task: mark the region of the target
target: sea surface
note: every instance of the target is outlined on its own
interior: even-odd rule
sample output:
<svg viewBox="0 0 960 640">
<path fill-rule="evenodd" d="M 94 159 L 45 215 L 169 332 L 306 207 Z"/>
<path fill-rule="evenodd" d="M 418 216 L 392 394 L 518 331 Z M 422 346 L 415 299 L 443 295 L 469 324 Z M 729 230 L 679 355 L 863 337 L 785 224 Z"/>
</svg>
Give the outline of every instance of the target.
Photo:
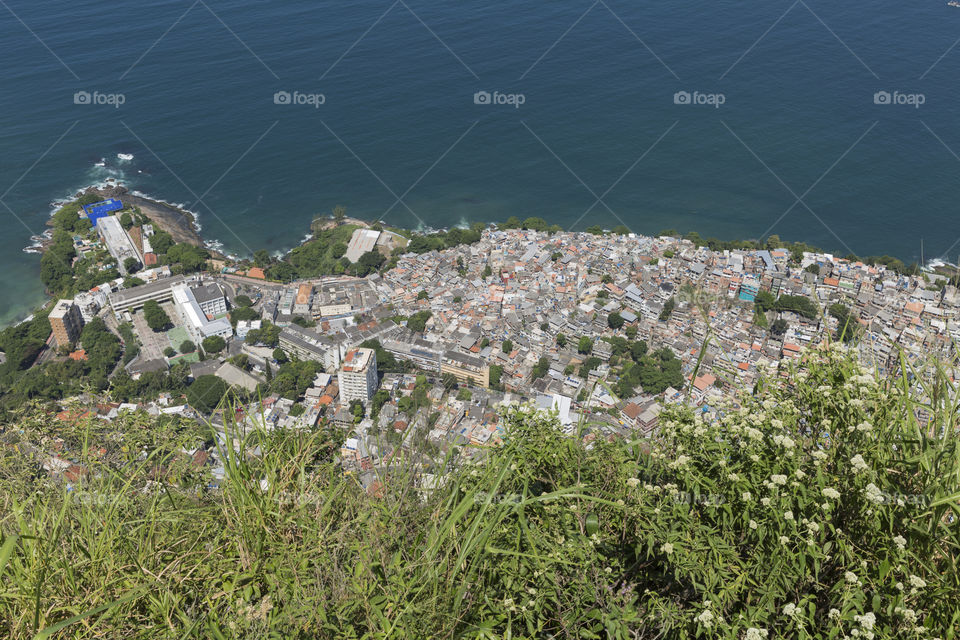
<svg viewBox="0 0 960 640">
<path fill-rule="evenodd" d="M 0 324 L 13 321 L 44 300 L 37 256 L 21 252 L 44 227 L 54 201 L 112 177 L 139 192 L 184 205 L 198 214 L 204 235 L 237 255 L 288 249 L 302 239 L 312 218 L 342 204 L 352 216 L 424 229 L 537 215 L 571 229 L 622 224 L 650 235 L 669 228 L 729 239 L 775 234 L 844 254 L 891 254 L 914 261 L 943 255 L 955 261 L 960 249 L 960 132 L 957 115 L 960 105 L 960 10 L 939 0 L 851 2 L 816 0 L 630 2 L 623 0 L 477 2 L 262 0 L 130 0 L 114 3 L 86 0 L 4 0 L 0 17 Z"/>
</svg>

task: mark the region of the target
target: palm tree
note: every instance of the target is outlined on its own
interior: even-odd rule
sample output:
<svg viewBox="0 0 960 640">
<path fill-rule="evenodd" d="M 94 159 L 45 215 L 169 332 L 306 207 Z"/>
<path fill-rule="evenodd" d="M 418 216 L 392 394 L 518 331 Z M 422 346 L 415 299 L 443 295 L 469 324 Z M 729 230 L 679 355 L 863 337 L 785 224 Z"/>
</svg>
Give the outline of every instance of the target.
<svg viewBox="0 0 960 640">
<path fill-rule="evenodd" d="M 333 214 L 334 220 L 337 225 L 341 225 L 345 221 L 346 215 L 346 208 L 341 205 L 336 205 L 333 210 Z"/>
</svg>

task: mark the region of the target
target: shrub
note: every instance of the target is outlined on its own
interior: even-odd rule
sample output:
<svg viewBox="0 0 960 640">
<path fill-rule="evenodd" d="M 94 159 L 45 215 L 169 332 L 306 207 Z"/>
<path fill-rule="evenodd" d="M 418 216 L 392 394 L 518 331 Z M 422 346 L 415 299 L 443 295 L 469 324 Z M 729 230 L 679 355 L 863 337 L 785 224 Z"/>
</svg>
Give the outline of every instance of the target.
<svg viewBox="0 0 960 640">
<path fill-rule="evenodd" d="M 917 378 L 879 383 L 840 349 L 807 354 L 786 375 L 765 376 L 736 402 L 720 402 L 710 414 L 672 406 L 662 412 L 660 437 L 652 441 L 607 441 L 582 423 L 571 438 L 552 415 L 521 406 L 502 414 L 503 446 L 486 449 L 479 464 L 469 444 L 435 468 L 451 470 L 423 484 L 421 457 L 399 447 L 390 462 L 390 479 L 368 492 L 333 461 L 343 437 L 330 432 L 282 429 L 235 435 L 236 444 L 217 452 L 225 473 L 217 484 L 185 454 L 210 435 L 188 421 L 173 428 L 143 415 L 124 415 L 105 428 L 95 420 L 71 426 L 40 410 L 22 415 L 15 437 L 38 441 L 57 432 L 78 461 L 102 469 L 69 490 L 36 474 L 37 464 L 3 447 L 0 569 L 6 569 L 0 620 L 9 637 L 32 637 L 35 631 L 80 616 L 65 633 L 114 637 L 167 635 L 172 621 L 191 620 L 187 637 L 305 637 L 388 638 L 450 637 L 693 638 L 946 638 L 957 622 L 958 577 L 956 389 L 946 376 L 924 389 L 922 402 L 908 395 Z M 109 443 L 93 457 L 85 442 Z"/>
</svg>

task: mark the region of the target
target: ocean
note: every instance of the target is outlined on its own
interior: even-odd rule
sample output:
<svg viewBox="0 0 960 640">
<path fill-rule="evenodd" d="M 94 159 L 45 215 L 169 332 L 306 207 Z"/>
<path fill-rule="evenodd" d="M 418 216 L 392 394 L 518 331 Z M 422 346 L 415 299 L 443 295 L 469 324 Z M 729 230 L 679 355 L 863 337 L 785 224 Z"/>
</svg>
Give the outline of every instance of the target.
<svg viewBox="0 0 960 640">
<path fill-rule="evenodd" d="M 960 10 L 943 1 L 843 3 L 821 0 L 627 2 L 615 0 L 429 3 L 421 0 L 322 2 L 314 0 L 166 0 L 107 3 L 85 0 L 5 0 L 0 16 L 0 132 L 0 324 L 15 321 L 44 299 L 37 256 L 21 252 L 43 228 L 53 203 L 88 185 L 114 179 L 145 194 L 195 210 L 205 235 L 239 256 L 261 248 L 281 252 L 301 241 L 312 218 L 342 204 L 352 216 L 420 229 L 536 215 L 570 229 L 625 224 L 634 232 L 652 234 L 669 228 L 728 239 L 777 235 L 845 254 L 891 254 L 909 260 L 944 256 L 955 261 L 960 249 L 960 132 L 957 128 Z"/>
</svg>

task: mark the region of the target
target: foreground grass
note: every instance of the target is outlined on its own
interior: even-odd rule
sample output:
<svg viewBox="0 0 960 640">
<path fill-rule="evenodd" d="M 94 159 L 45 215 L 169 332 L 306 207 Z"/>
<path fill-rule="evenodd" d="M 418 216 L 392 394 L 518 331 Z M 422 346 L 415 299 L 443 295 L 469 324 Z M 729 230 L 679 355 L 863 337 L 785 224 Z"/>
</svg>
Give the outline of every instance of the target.
<svg viewBox="0 0 960 640">
<path fill-rule="evenodd" d="M 509 414 L 506 444 L 479 464 L 466 464 L 442 477 L 431 491 L 415 464 L 399 457 L 371 495 L 334 463 L 337 441 L 334 433 L 256 433 L 222 452 L 228 478 L 218 487 L 182 453 L 207 437 L 201 427 L 131 415 L 108 427 L 82 422 L 68 428 L 34 410 L 5 431 L 0 466 L 0 634 L 25 639 L 47 631 L 51 637 L 114 638 L 449 638 L 453 637 L 660 638 L 952 638 L 960 618 L 956 505 L 960 488 L 955 387 L 942 374 L 929 387 L 907 391 L 908 370 L 899 381 L 879 384 L 838 350 L 812 356 L 788 376 L 772 378 L 712 419 L 674 408 L 663 415 L 661 439 L 651 443 L 582 441 L 561 436 L 552 418 L 522 409 Z M 38 474 L 25 443 L 56 434 L 64 438 L 65 456 L 89 466 L 90 474 L 69 487 Z"/>
</svg>

